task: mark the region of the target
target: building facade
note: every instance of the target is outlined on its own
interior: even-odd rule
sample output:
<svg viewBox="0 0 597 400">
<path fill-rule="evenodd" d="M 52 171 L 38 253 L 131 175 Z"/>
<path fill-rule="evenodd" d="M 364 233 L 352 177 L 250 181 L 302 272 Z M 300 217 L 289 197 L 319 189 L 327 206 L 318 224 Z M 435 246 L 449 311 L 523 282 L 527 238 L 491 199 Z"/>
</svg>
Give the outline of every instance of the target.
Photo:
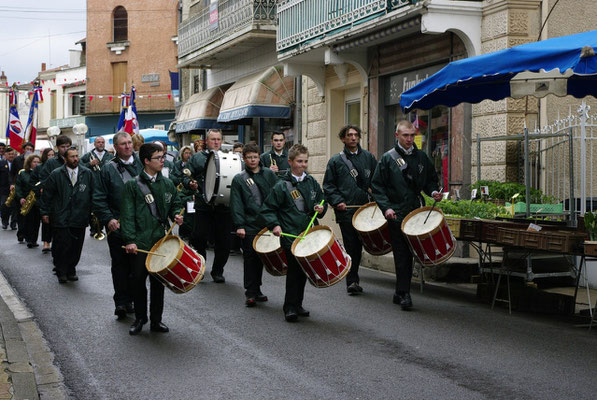
<svg viewBox="0 0 597 400">
<path fill-rule="evenodd" d="M 116 132 L 121 105 L 119 96 L 124 92 L 130 92 L 131 86 L 135 86 L 137 95 L 136 106 L 140 128 L 167 128 L 174 117 L 174 101 L 171 90 L 170 73 L 176 71 L 177 57 L 176 37 L 180 15 L 179 0 L 129 0 L 123 1 L 107 0 L 87 0 L 87 95 L 85 107 L 86 124 L 90 127 L 88 135 L 93 136 Z"/>
</svg>

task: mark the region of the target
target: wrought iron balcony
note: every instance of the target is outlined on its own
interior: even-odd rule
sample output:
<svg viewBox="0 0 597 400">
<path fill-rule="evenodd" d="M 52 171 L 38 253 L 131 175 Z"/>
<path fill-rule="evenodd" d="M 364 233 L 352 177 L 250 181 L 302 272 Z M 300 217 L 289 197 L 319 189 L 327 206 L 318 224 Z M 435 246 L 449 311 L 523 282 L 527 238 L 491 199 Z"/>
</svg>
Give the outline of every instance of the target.
<svg viewBox="0 0 597 400">
<path fill-rule="evenodd" d="M 178 49 L 179 59 L 193 52 L 199 51 L 220 40 L 232 37 L 237 33 L 258 25 L 260 30 L 269 24 L 272 28 L 264 28 L 274 31 L 276 23 L 276 0 L 219 0 L 216 25 L 213 20 L 210 24 L 210 11 L 208 7 L 196 15 L 182 22 L 179 28 Z"/>
<path fill-rule="evenodd" d="M 417 0 L 280 0 L 277 9 L 279 23 L 277 37 L 277 52 L 283 52 L 303 43 L 317 39 L 351 27 L 376 17 L 417 2 Z"/>
</svg>

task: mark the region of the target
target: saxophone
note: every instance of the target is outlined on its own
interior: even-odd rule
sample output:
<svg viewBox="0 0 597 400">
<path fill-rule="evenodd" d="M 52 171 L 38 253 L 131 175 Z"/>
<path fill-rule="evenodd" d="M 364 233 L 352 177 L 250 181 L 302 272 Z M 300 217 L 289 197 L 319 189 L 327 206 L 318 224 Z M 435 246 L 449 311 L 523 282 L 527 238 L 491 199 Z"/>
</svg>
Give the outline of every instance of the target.
<svg viewBox="0 0 597 400">
<path fill-rule="evenodd" d="M 7 207 L 11 207 L 12 203 L 13 202 L 16 195 L 16 193 L 15 186 L 13 186 L 10 191 L 9 195 L 6 200 L 5 202 L 5 206 Z"/>
<path fill-rule="evenodd" d="M 25 199 L 25 202 L 21 208 L 20 213 L 21 215 L 25 216 L 29 213 L 36 202 L 36 198 L 35 194 L 33 190 L 31 190 L 28 194 Z"/>
</svg>

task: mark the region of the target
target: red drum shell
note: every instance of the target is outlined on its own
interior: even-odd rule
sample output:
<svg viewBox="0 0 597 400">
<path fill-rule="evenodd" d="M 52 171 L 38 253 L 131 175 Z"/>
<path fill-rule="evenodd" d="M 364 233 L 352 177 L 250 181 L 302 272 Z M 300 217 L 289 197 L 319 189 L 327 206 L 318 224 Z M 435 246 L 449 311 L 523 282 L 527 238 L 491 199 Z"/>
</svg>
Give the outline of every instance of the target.
<svg viewBox="0 0 597 400">
<path fill-rule="evenodd" d="M 336 239 L 332 230 L 328 226 L 319 225 L 311 228 L 310 232 L 323 229 L 330 231 L 331 235 L 330 239 L 326 245 L 318 252 L 305 257 L 299 256 L 295 256 L 297 261 L 306 275 L 310 283 L 317 288 L 329 287 L 341 281 L 351 269 L 351 258 L 345 250 Z M 294 256 L 295 249 L 301 239 L 297 238 L 293 243 L 291 249 Z"/>
<path fill-rule="evenodd" d="M 364 248 L 369 254 L 376 255 L 383 255 L 392 251 L 391 240 L 388 223 L 387 220 L 380 228 L 369 231 L 362 231 L 356 228 L 356 224 L 355 223 L 361 213 L 373 206 L 377 206 L 375 202 L 371 202 L 364 205 L 357 210 L 353 216 L 352 220 L 352 224 L 361 239 Z"/>
<path fill-rule="evenodd" d="M 413 253 L 423 266 L 438 265 L 448 260 L 454 254 L 456 240 L 452 234 L 441 210 L 435 209 L 433 210 L 442 213 L 442 221 L 432 231 L 419 235 L 415 235 L 404 232 L 404 228 L 407 221 L 415 215 L 422 213 L 429 213 L 432 207 L 428 206 L 414 210 L 405 217 L 401 225 L 401 229 L 406 238 Z"/>
<path fill-rule="evenodd" d="M 178 294 L 185 293 L 194 288 L 204 276 L 205 268 L 205 259 L 177 236 L 173 235 L 169 235 L 156 243 L 152 248 L 151 252 L 160 253 L 159 249 L 164 241 L 174 238 L 178 240 L 180 246 L 178 252 L 167 267 L 159 271 L 151 271 L 149 267 L 151 258 L 154 255 L 148 254 L 146 261 L 146 267 L 149 273 L 155 277 L 163 283 L 165 287 Z"/>
<path fill-rule="evenodd" d="M 270 252 L 260 252 L 256 247 L 257 242 L 262 235 L 268 232 L 268 228 L 264 228 L 259 232 L 253 240 L 252 244 L 253 248 L 259 256 L 264 266 L 266 271 L 273 276 L 286 276 L 288 268 L 288 264 L 285 252 L 281 246 L 275 250 Z"/>
</svg>

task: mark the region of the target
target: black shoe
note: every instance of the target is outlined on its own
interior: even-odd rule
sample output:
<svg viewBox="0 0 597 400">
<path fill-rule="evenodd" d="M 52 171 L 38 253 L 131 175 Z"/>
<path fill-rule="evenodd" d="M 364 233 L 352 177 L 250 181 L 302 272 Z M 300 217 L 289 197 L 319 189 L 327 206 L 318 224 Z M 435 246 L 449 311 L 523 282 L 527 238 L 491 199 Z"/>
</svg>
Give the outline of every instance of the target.
<svg viewBox="0 0 597 400">
<path fill-rule="evenodd" d="M 299 306 L 296 311 L 298 315 L 298 316 L 305 317 L 309 317 L 310 313 L 310 312 L 305 309 L 301 306 Z"/>
<path fill-rule="evenodd" d="M 266 302 L 268 301 L 268 297 L 267 296 L 262 294 L 258 294 L 255 298 L 256 301 L 259 302 Z"/>
<path fill-rule="evenodd" d="M 51 252 L 51 248 L 43 248 L 42 251 L 43 255 L 44 254 Z"/>
<path fill-rule="evenodd" d="M 393 295 L 393 303 L 399 305 L 401 304 L 403 294 L 402 292 L 398 293 L 398 292 Z"/>
<path fill-rule="evenodd" d="M 143 325 L 148 321 L 144 320 L 136 319 L 129 329 L 129 334 L 132 335 L 136 335 L 141 332 Z"/>
<path fill-rule="evenodd" d="M 72 276 L 67 276 L 67 279 L 70 281 L 78 281 L 79 279 L 77 275 L 70 275 Z"/>
<path fill-rule="evenodd" d="M 24 243 L 24 239 L 25 238 L 19 237 L 17 238 L 19 243 Z"/>
<path fill-rule="evenodd" d="M 122 320 L 122 319 L 126 318 L 126 307 L 123 305 L 117 305 L 115 308 L 114 315 L 116 315 L 118 320 Z"/>
<path fill-rule="evenodd" d="M 27 246 L 29 248 L 34 248 L 39 247 L 39 244 L 35 243 L 28 243 Z"/>
<path fill-rule="evenodd" d="M 14 230 L 12 231 L 17 230 L 17 226 L 11 226 L 11 230 Z"/>
<path fill-rule="evenodd" d="M 411 294 L 407 292 L 405 293 L 404 293 L 400 302 L 400 306 L 402 310 L 406 311 L 411 309 L 413 306 L 412 300 L 410 295 Z"/>
<path fill-rule="evenodd" d="M 66 283 L 67 282 L 67 278 L 64 276 L 58 276 L 58 282 L 62 284 L 62 283 Z"/>
<path fill-rule="evenodd" d="M 4 224 L 2 226 L 3 231 L 4 229 L 5 231 L 8 227 L 8 225 Z"/>
<path fill-rule="evenodd" d="M 134 306 L 132 302 L 131 303 L 127 303 L 125 306 L 125 309 L 127 314 L 131 314 L 134 313 Z"/>
<path fill-rule="evenodd" d="M 212 273 L 212 278 L 215 283 L 225 283 L 225 278 L 221 275 L 213 275 Z"/>
<path fill-rule="evenodd" d="M 347 288 L 347 292 L 351 295 L 362 293 L 363 291 L 362 286 L 361 288 L 357 282 L 352 282 Z"/>
<path fill-rule="evenodd" d="M 254 307 L 256 305 L 256 301 L 255 297 L 253 297 L 247 296 L 246 298 L 245 305 L 248 307 Z"/>
<path fill-rule="evenodd" d="M 165 333 L 169 332 L 169 328 L 164 324 L 160 322 L 156 323 L 152 322 L 150 325 L 150 331 L 154 332 L 158 332 Z"/>
<path fill-rule="evenodd" d="M 285 313 L 285 320 L 288 322 L 294 322 L 298 320 L 298 315 L 296 311 L 292 308 L 289 308 Z"/>
</svg>

